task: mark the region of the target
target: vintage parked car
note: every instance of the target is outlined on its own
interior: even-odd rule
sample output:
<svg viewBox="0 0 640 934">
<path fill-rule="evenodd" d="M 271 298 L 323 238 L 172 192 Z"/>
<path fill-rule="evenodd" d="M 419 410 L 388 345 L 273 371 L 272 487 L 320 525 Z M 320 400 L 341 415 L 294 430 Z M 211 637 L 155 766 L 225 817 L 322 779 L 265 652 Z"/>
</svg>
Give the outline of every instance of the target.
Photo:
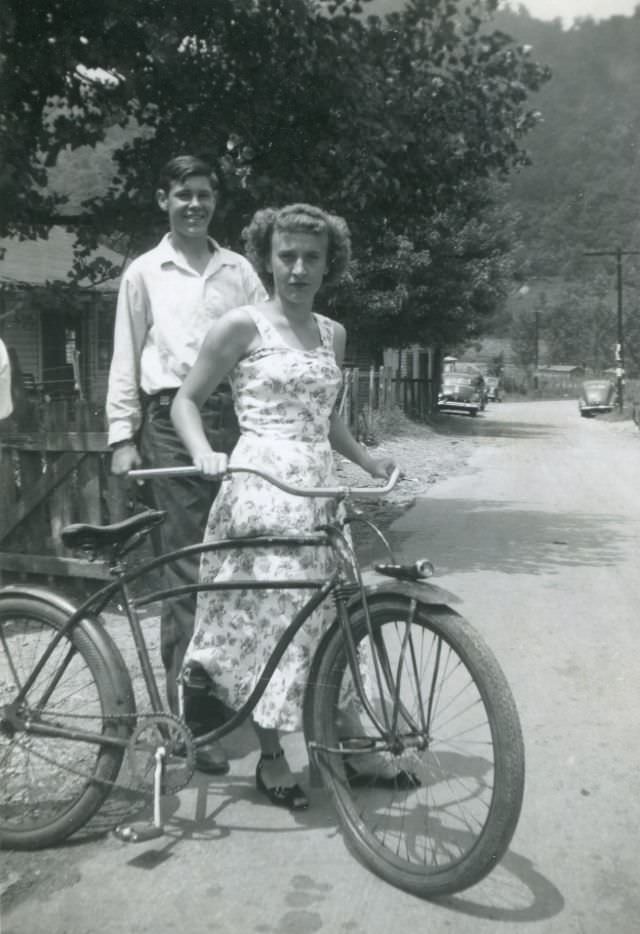
<svg viewBox="0 0 640 934">
<path fill-rule="evenodd" d="M 487 376 L 485 379 L 485 395 L 487 401 L 491 401 L 500 402 L 502 390 L 499 377 L 491 376 Z"/>
<path fill-rule="evenodd" d="M 455 369 L 444 374 L 438 399 L 438 410 L 445 412 L 462 412 L 474 416 L 485 408 L 485 384 L 484 379 L 480 371 L 471 366 L 457 365 Z"/>
<path fill-rule="evenodd" d="M 579 403 L 579 409 L 581 417 L 592 417 L 599 413 L 612 411 L 615 405 L 616 397 L 616 389 L 615 385 L 611 380 L 605 379 L 595 379 L 583 381 Z"/>
</svg>

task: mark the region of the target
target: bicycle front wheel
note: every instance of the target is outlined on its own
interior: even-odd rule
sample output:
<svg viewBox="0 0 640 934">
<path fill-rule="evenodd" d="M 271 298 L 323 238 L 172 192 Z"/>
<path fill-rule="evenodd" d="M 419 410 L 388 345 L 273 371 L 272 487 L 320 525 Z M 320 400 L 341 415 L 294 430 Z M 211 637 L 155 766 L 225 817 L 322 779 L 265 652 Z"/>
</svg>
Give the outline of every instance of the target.
<svg viewBox="0 0 640 934">
<path fill-rule="evenodd" d="M 377 716 L 388 721 L 387 738 L 383 738 L 355 694 L 344 638 L 340 629 L 335 627 L 319 648 L 320 655 L 313 673 L 310 723 L 317 765 L 335 806 L 347 845 L 364 864 L 395 886 L 426 898 L 451 894 L 473 885 L 493 869 L 508 847 L 520 814 L 524 783 L 524 751 L 518 715 L 509 686 L 493 654 L 476 631 L 452 609 L 422 604 L 396 593 L 371 598 L 369 610 L 373 637 L 369 637 L 363 607 L 352 610 L 350 622 L 362 672 L 366 698 Z M 379 663 L 376 676 L 374 654 Z"/>
<path fill-rule="evenodd" d="M 86 740 L 82 734 L 126 738 L 134 727 L 135 703 L 123 661 L 105 632 L 98 639 L 91 625 L 82 621 L 60 640 L 21 706 L 19 722 L 30 721 L 35 727 L 74 730 L 73 738 L 40 735 L 12 723 L 8 710 L 44 652 L 69 617 L 56 605 L 26 595 L 0 598 L 0 810 L 0 847 L 33 850 L 59 843 L 86 823 L 106 798 L 118 774 L 125 748 Z"/>
</svg>

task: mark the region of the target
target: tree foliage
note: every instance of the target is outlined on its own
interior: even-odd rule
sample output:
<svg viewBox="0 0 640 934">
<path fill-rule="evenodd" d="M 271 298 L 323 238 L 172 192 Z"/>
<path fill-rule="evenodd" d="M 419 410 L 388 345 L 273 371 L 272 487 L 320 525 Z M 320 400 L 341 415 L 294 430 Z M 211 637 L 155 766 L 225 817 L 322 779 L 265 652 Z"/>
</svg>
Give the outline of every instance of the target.
<svg viewBox="0 0 640 934">
<path fill-rule="evenodd" d="M 555 360 L 577 363 L 595 370 L 601 370 L 615 365 L 616 323 L 615 300 L 610 285 L 604 277 L 599 277 L 591 284 L 580 286 L 568 286 L 561 298 L 559 305 L 545 319 L 545 334 L 547 343 Z"/>
<path fill-rule="evenodd" d="M 115 170 L 104 191 L 81 206 L 81 242 L 87 250 L 101 237 L 126 234 L 132 252 L 154 241 L 163 222 L 152 205 L 156 176 L 166 159 L 181 152 L 197 152 L 215 161 L 225 194 L 213 233 L 236 246 L 241 229 L 257 206 L 297 200 L 318 202 L 348 218 L 357 251 L 353 281 L 330 301 L 349 322 L 366 314 L 381 336 L 395 343 L 437 338 L 451 342 L 471 334 L 499 294 L 507 242 L 492 225 L 487 183 L 526 161 L 522 140 L 538 119 L 527 99 L 546 80 L 546 71 L 504 33 L 489 27 L 498 0 L 411 0 L 403 11 L 382 18 L 364 16 L 358 2 L 291 0 L 104 0 L 98 6 L 75 0 L 8 0 L 3 10 L 2 79 L 5 108 L 0 127 L 5 169 L 0 181 L 3 232 L 46 226 L 65 212 L 64 198 L 46 188 L 47 173 L 67 151 L 100 144 L 113 127 L 134 128 L 114 151 Z"/>
</svg>

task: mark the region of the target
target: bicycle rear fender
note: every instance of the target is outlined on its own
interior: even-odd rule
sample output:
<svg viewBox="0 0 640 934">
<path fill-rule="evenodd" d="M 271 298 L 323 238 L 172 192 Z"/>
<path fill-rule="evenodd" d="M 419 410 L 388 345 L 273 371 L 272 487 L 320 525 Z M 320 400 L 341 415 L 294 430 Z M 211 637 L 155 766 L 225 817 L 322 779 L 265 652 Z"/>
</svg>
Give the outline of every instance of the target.
<svg viewBox="0 0 640 934">
<path fill-rule="evenodd" d="M 118 698 L 119 703 L 130 704 L 131 710 L 135 712 L 135 701 L 129 673 L 120 650 L 106 629 L 101 616 L 84 615 L 77 624 L 93 643 L 99 654 L 104 667 L 114 673 L 116 686 L 122 689 L 123 696 Z M 52 607 L 69 616 L 73 615 L 79 607 L 69 599 L 44 588 L 35 586 L 8 585 L 0 589 L 0 604 L 4 598 L 24 598 L 36 600 Z"/>
</svg>

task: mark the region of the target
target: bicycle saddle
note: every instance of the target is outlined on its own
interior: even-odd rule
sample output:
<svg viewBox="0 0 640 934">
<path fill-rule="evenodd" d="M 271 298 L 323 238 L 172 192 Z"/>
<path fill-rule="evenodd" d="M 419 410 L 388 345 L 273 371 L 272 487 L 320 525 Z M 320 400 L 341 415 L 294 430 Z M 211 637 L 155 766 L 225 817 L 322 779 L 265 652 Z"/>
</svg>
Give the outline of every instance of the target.
<svg viewBox="0 0 640 934">
<path fill-rule="evenodd" d="M 86 547 L 98 548 L 114 545 L 121 545 L 128 541 L 134 534 L 147 532 L 152 528 L 163 522 L 166 516 L 166 512 L 161 510 L 148 510 L 115 523 L 104 525 L 93 525 L 81 523 L 76 523 L 66 526 L 61 533 L 61 539 L 64 545 L 69 548 Z"/>
</svg>

